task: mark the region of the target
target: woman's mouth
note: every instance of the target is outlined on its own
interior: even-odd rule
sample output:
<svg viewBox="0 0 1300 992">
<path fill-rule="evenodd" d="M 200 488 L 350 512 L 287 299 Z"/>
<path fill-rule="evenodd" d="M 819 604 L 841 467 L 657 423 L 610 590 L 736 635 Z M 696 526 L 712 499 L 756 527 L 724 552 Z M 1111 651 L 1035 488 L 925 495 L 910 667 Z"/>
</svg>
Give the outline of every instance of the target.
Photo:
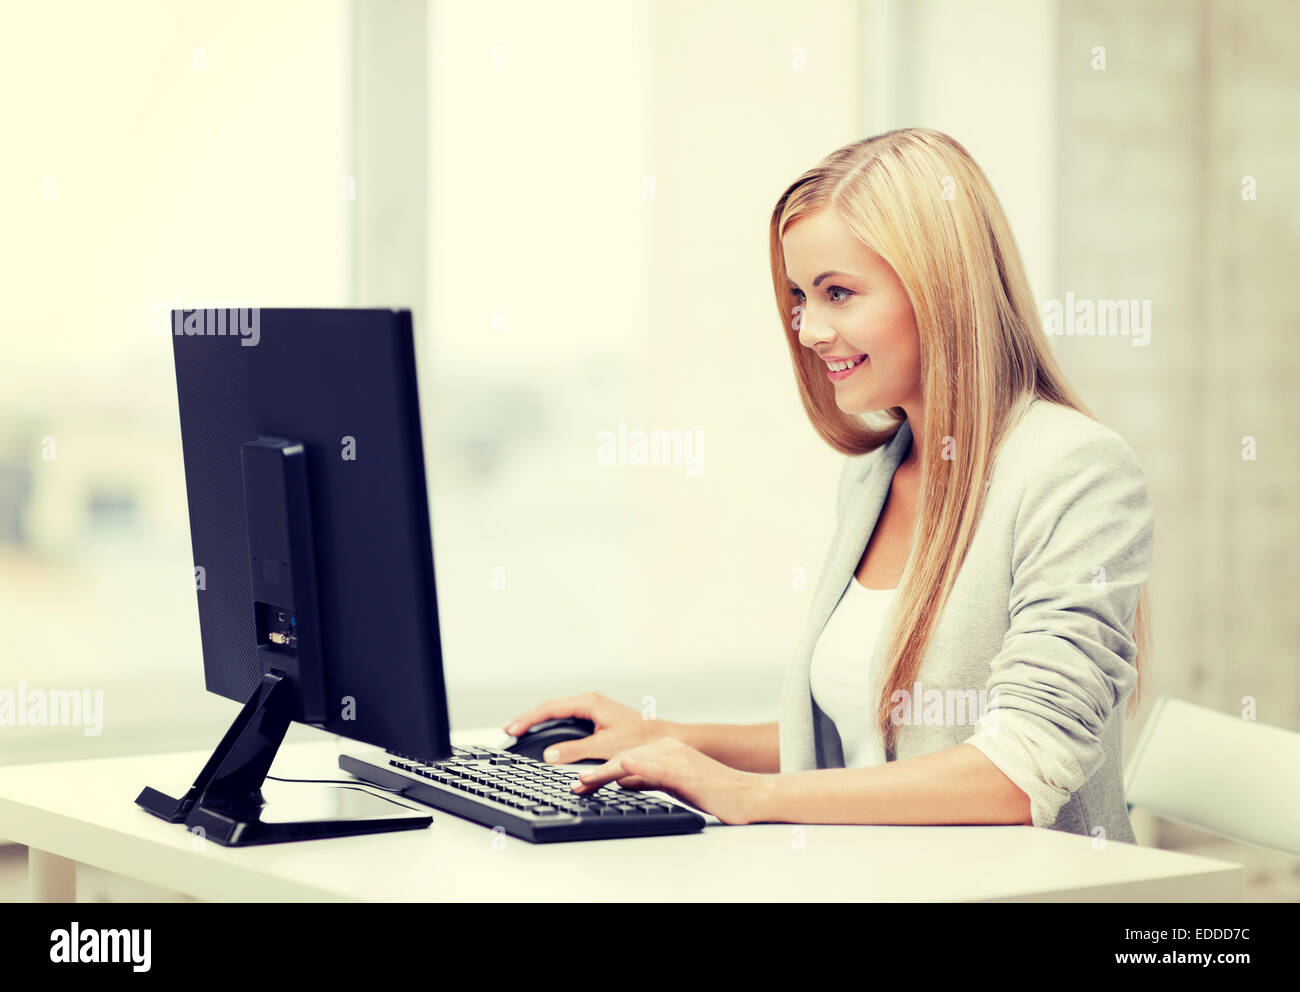
<svg viewBox="0 0 1300 992">
<path fill-rule="evenodd" d="M 827 363 L 828 377 L 833 381 L 841 381 L 849 377 L 868 357 L 864 354 L 852 358 L 834 361 Z"/>
</svg>

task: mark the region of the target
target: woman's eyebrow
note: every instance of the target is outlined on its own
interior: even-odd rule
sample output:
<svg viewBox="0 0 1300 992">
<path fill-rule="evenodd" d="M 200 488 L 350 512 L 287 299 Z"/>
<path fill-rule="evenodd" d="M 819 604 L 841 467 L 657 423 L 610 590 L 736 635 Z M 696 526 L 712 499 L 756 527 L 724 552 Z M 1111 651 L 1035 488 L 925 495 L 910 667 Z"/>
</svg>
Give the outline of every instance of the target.
<svg viewBox="0 0 1300 992">
<path fill-rule="evenodd" d="M 817 288 L 823 280 L 831 276 L 846 276 L 850 278 L 858 279 L 859 277 L 850 273 L 834 270 L 829 270 L 818 275 L 813 282 L 813 288 Z M 791 287 L 798 288 L 797 284 L 792 280 L 787 279 Z"/>
</svg>

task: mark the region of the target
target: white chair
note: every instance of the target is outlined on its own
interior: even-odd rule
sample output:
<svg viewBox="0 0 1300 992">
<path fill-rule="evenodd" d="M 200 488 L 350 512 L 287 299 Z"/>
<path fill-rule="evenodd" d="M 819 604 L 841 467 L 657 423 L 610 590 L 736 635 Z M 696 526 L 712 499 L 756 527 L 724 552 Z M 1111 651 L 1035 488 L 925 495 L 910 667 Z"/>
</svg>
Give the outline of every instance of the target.
<svg viewBox="0 0 1300 992">
<path fill-rule="evenodd" d="M 1126 766 L 1124 780 L 1128 808 L 1139 807 L 1161 817 L 1213 833 L 1237 842 L 1300 856 L 1300 733 L 1248 720 L 1165 695 L 1157 699 Z"/>
</svg>

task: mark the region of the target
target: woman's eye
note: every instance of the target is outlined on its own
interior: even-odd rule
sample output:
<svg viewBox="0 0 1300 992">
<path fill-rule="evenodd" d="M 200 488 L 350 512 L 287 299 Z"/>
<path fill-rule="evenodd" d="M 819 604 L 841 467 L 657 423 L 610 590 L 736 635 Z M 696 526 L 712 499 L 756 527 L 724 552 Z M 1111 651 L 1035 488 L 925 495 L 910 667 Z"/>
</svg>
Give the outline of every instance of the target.
<svg viewBox="0 0 1300 992">
<path fill-rule="evenodd" d="M 853 292 L 838 286 L 831 286 L 826 291 L 832 302 L 837 303 L 843 302 L 853 295 Z M 803 299 L 804 295 L 801 290 L 795 289 L 791 289 L 791 295 L 797 299 Z M 838 292 L 844 294 L 844 296 L 837 298 L 831 295 Z"/>
</svg>

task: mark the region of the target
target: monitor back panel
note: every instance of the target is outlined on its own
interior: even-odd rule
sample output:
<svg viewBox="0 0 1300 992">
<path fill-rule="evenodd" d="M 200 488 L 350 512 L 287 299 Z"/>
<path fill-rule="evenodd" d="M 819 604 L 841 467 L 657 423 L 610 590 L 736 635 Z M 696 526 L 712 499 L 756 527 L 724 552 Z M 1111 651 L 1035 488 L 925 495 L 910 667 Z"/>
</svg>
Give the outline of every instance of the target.
<svg viewBox="0 0 1300 992">
<path fill-rule="evenodd" d="M 450 753 L 411 321 L 409 311 L 353 310 L 206 310 L 197 330 L 192 311 L 174 311 L 172 332 L 193 556 L 203 584 L 197 592 L 206 686 L 210 691 L 244 703 L 263 677 L 257 650 L 243 490 L 241 445 L 262 435 L 300 440 L 306 448 L 327 706 L 326 730 L 403 753 L 442 760 Z"/>
</svg>

